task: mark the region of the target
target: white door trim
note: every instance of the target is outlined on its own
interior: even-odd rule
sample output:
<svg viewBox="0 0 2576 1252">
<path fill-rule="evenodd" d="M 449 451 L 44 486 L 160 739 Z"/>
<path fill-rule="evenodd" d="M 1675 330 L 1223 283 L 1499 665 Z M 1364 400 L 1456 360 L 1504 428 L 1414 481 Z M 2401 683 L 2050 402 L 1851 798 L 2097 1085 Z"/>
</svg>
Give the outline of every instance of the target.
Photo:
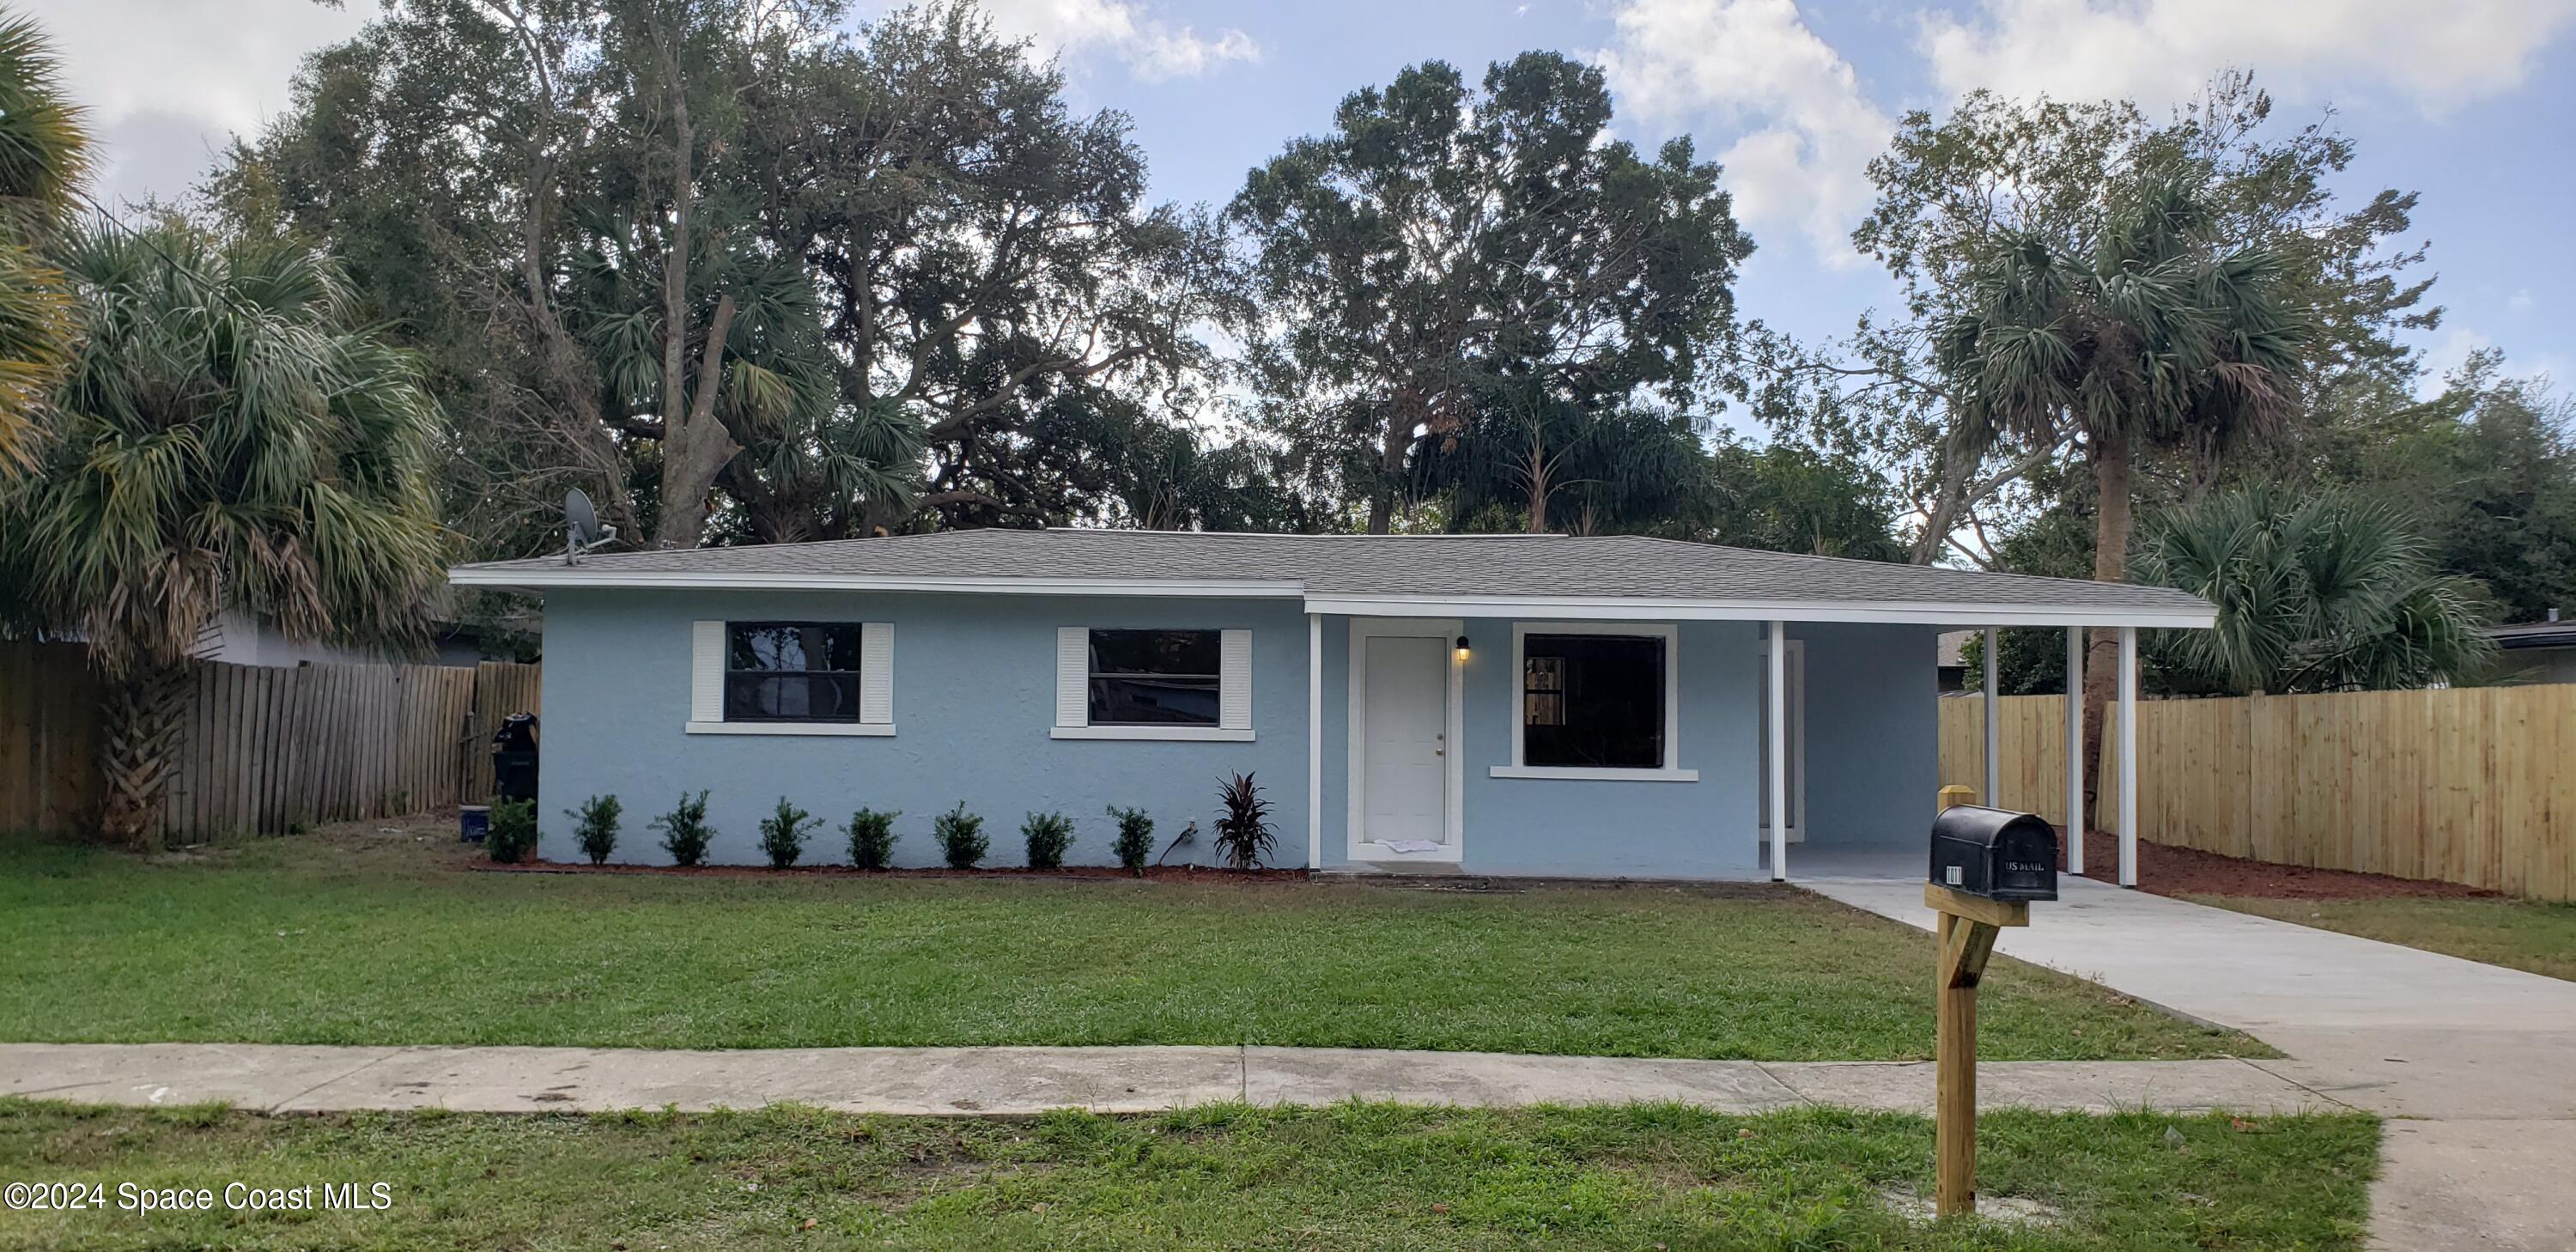
<svg viewBox="0 0 2576 1252">
<path fill-rule="evenodd" d="M 1803 843 L 1807 832 L 1807 753 L 1805 741 L 1808 728 L 1804 674 L 1805 641 L 1788 638 L 1785 663 L 1787 719 L 1797 732 L 1790 744 L 1790 806 L 1794 819 L 1787 832 L 1787 842 Z M 1757 762 L 1760 758 L 1761 745 L 1767 743 L 1767 700 L 1757 700 Z M 1770 826 L 1768 804 L 1758 804 L 1757 835 L 1767 842 Z M 1757 646 L 1757 654 L 1767 663 L 1769 646 L 1767 640 Z M 1758 771 L 1757 793 L 1767 782 L 1767 769 Z"/>
<path fill-rule="evenodd" d="M 1464 625 L 1460 619 L 1418 618 L 1354 618 L 1350 620 L 1349 644 L 1345 660 L 1348 673 L 1347 792 L 1346 844 L 1350 861 L 1455 863 L 1461 860 L 1463 825 L 1463 681 L 1455 645 Z M 1446 658 L 1445 844 L 1434 852 L 1400 853 L 1365 839 L 1365 640 L 1379 636 L 1439 638 Z"/>
</svg>

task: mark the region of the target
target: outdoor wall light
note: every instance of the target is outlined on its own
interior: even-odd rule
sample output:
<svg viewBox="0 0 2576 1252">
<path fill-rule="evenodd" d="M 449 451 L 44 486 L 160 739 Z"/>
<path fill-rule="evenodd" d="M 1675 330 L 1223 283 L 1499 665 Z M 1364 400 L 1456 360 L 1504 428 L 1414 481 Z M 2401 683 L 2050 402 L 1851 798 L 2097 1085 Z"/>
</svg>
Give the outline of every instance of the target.
<svg viewBox="0 0 2576 1252">
<path fill-rule="evenodd" d="M 1467 662 L 1470 657 L 1470 643 L 1468 637 L 1462 635 L 1457 638 L 1455 653 L 1457 661 L 1461 663 Z"/>
</svg>

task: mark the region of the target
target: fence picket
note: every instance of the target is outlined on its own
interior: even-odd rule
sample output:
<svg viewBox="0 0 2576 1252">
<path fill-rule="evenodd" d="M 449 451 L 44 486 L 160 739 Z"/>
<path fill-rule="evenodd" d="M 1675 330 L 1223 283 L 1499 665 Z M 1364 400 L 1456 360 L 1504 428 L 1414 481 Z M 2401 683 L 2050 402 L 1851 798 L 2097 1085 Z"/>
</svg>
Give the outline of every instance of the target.
<svg viewBox="0 0 2576 1252">
<path fill-rule="evenodd" d="M 2140 835 L 2151 841 L 2281 863 L 2445 880 L 2545 899 L 2576 900 L 2576 767 L 2576 684 L 2141 702 L 2139 707 Z M 2060 696 L 2020 696 L 2000 700 L 2003 795 L 1990 800 L 2063 822 Z M 1942 780 L 1977 787 L 1983 773 L 1981 699 L 1943 700 L 1938 735 Z M 2106 801 L 2114 789 L 2112 761 L 2105 759 L 2101 787 Z M 2094 825 L 2106 831 L 2115 825 L 2107 803 Z"/>
</svg>

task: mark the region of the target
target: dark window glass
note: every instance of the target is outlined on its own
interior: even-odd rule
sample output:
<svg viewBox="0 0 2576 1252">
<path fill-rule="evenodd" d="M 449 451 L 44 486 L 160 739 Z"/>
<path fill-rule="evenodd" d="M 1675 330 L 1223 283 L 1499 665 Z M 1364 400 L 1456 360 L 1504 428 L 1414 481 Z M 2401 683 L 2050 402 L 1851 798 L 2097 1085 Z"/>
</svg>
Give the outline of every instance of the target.
<svg viewBox="0 0 2576 1252">
<path fill-rule="evenodd" d="M 859 717 L 861 626 L 853 623 L 737 622 L 728 625 L 725 683 L 725 719 L 729 721 L 857 721 Z"/>
<path fill-rule="evenodd" d="M 1664 759 L 1666 641 L 1656 637 L 1530 634 L 1523 638 L 1523 763 L 1528 766 L 1662 768 Z"/>
<path fill-rule="evenodd" d="M 1096 630 L 1089 631 L 1089 722 L 1094 725 L 1218 725 L 1221 676 L 1221 632 L 1214 630 Z"/>
</svg>

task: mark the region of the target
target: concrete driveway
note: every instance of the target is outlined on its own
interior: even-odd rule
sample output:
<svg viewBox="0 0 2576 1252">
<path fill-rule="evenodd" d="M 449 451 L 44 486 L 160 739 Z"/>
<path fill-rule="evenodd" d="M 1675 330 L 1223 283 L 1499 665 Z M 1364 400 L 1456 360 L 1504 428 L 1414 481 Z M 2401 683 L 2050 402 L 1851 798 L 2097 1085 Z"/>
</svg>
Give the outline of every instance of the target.
<svg viewBox="0 0 2576 1252">
<path fill-rule="evenodd" d="M 2388 1249 L 2481 1248 L 2562 1252 L 2576 1243 L 2576 1067 L 2576 983 L 2071 878 L 2061 878 L 2061 901 L 2034 907 L 2031 927 L 2004 932 L 1999 951 L 2085 978 L 2191 1018 L 2242 1030 L 2289 1054 L 2287 1059 L 2254 1063 L 2325 1097 L 2389 1117 L 2381 1180 L 2373 1187 L 2373 1242 Z M 1919 879 L 1805 878 L 1800 883 L 1840 902 L 1929 929 Z"/>
</svg>

